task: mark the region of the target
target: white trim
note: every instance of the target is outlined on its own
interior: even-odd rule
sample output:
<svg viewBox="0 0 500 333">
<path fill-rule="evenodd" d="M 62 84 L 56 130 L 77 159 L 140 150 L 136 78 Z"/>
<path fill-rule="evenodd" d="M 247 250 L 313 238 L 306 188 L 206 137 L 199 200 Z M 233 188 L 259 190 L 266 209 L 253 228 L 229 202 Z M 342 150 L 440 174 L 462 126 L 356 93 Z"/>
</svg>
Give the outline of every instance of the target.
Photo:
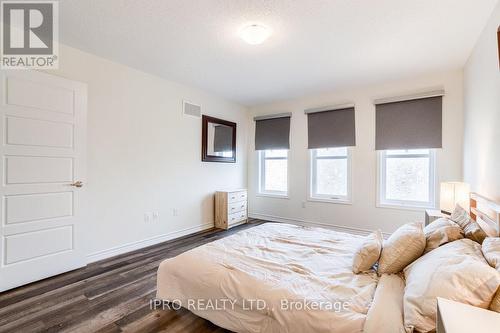
<svg viewBox="0 0 500 333">
<path fill-rule="evenodd" d="M 261 193 L 256 193 L 256 197 L 266 197 L 271 198 L 286 199 L 290 199 L 290 197 L 286 194 L 278 194 L 267 192 L 263 192 Z M 276 192 L 279 193 L 281 192 Z"/>
<path fill-rule="evenodd" d="M 310 195 L 307 199 L 308 202 L 315 202 L 326 203 L 335 204 L 352 205 L 352 200 L 338 199 L 333 199 L 314 197 L 310 197 Z"/>
<path fill-rule="evenodd" d="M 445 90 L 443 89 L 439 89 L 441 90 L 437 90 L 406 95 L 394 97 L 382 98 L 374 100 L 374 104 L 376 105 L 392 103 L 406 101 L 421 99 L 427 98 L 444 96 L 445 94 Z"/>
<path fill-rule="evenodd" d="M 156 236 L 142 240 L 129 243 L 114 247 L 104 250 L 98 251 L 87 255 L 87 264 L 129 252 L 167 241 L 194 233 L 214 228 L 214 223 L 207 223 L 205 224 L 191 227 L 179 230 Z"/>
<path fill-rule="evenodd" d="M 352 204 L 352 147 L 345 147 L 347 150 L 347 154 L 346 158 L 347 162 L 347 196 L 339 196 L 335 198 L 332 196 L 324 196 L 314 195 L 314 177 L 316 176 L 314 172 L 315 166 L 316 161 L 315 156 L 316 149 L 310 149 L 309 154 L 309 160 L 308 167 L 309 165 L 308 180 L 308 194 L 307 201 L 312 201 L 339 204 Z"/>
<path fill-rule="evenodd" d="M 385 191 L 385 186 L 386 154 L 386 150 L 379 151 L 377 155 L 377 197 L 376 208 L 402 209 L 405 210 L 422 211 L 426 209 L 435 209 L 437 205 L 436 197 L 437 189 L 437 161 L 435 149 L 429 149 L 429 156 L 429 202 L 414 202 L 402 200 L 386 200 L 384 195 Z"/>
<path fill-rule="evenodd" d="M 268 158 L 271 159 L 277 159 L 286 160 L 287 177 L 286 178 L 287 182 L 286 187 L 286 191 L 264 191 L 265 185 L 265 163 L 266 157 L 265 159 L 265 154 L 267 150 L 261 150 L 257 152 L 258 154 L 258 188 L 257 195 L 262 196 L 274 197 L 281 198 L 289 198 L 289 186 L 290 182 L 289 161 L 289 150 L 286 150 L 286 157 Z M 281 150 L 280 148 L 276 150 Z"/>
<path fill-rule="evenodd" d="M 375 230 L 370 230 L 359 228 L 343 226 L 326 223 L 321 222 L 311 221 L 300 219 L 290 218 L 258 213 L 249 213 L 249 218 L 253 218 L 272 222 L 285 223 L 307 226 L 311 226 L 332 229 L 336 231 L 354 234 L 362 236 L 370 235 Z M 390 235 L 390 233 L 382 232 L 383 237 L 387 239 Z"/>
<path fill-rule="evenodd" d="M 344 103 L 346 104 L 341 104 L 330 106 L 320 107 L 307 109 L 303 112 L 306 114 L 319 113 L 319 112 L 332 111 L 347 109 L 351 108 L 355 108 L 355 104 L 353 103 Z"/>
</svg>

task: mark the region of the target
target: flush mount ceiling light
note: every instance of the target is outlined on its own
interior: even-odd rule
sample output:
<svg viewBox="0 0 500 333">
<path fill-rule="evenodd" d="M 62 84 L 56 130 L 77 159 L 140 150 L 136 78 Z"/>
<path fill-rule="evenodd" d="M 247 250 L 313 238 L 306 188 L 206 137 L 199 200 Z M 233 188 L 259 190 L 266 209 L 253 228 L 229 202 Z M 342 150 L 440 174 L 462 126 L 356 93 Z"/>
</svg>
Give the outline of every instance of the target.
<svg viewBox="0 0 500 333">
<path fill-rule="evenodd" d="M 251 24 L 247 25 L 241 29 L 239 34 L 242 39 L 249 44 L 254 45 L 260 44 L 264 42 L 271 34 L 270 29 L 265 26 L 261 24 Z"/>
</svg>

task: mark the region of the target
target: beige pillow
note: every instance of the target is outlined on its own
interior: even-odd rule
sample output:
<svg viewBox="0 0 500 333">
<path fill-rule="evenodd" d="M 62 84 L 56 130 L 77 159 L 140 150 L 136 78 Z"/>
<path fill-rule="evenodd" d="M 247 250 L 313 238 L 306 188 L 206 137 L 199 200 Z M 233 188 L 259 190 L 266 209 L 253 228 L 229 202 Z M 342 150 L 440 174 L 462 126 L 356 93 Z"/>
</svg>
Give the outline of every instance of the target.
<svg viewBox="0 0 500 333">
<path fill-rule="evenodd" d="M 372 303 L 367 312 L 363 330 L 363 333 L 405 333 L 403 318 L 403 299 L 405 283 L 402 277 L 398 274 L 393 274 L 387 275 L 385 274 L 380 277 L 374 294 Z"/>
<path fill-rule="evenodd" d="M 498 312 L 500 313 L 500 285 L 489 307 L 489 309 L 493 311 Z"/>
<path fill-rule="evenodd" d="M 446 218 L 440 218 L 428 225 L 424 228 L 424 232 L 426 239 L 426 246 L 424 252 L 425 253 L 432 251 L 440 246 L 453 241 L 464 238 L 464 233 L 461 227 L 454 222 Z"/>
<path fill-rule="evenodd" d="M 482 244 L 482 252 L 484 256 L 490 265 L 498 270 L 500 270 L 500 237 L 486 237 Z"/>
<path fill-rule="evenodd" d="M 500 273 L 488 265 L 481 252 L 481 245 L 469 239 L 462 239 L 444 245 L 426 254 L 407 267 L 404 271 L 406 283 L 404 299 L 404 317 L 405 327 L 421 332 L 429 332 L 435 330 L 436 316 L 436 298 L 440 297 L 483 308 L 488 308 L 500 283 Z"/>
<path fill-rule="evenodd" d="M 383 245 L 381 255 L 379 260 L 378 273 L 381 274 L 393 274 L 399 272 L 412 262 L 422 255 L 426 245 L 426 241 L 422 224 L 417 222 L 403 225 L 395 231 Z"/>
<path fill-rule="evenodd" d="M 488 237 L 483 241 L 482 246 L 482 252 L 487 261 L 491 266 L 495 268 L 500 272 L 500 237 Z M 500 285 L 495 296 L 489 307 L 492 311 L 500 312 Z"/>
<path fill-rule="evenodd" d="M 464 231 L 465 237 L 475 241 L 481 244 L 487 236 L 486 234 L 475 221 L 471 219 L 467 211 L 460 206 L 461 205 L 456 205 L 455 209 L 450 218 L 453 221 L 459 225 Z"/>
<path fill-rule="evenodd" d="M 370 270 L 380 257 L 380 253 L 382 248 L 383 238 L 381 233 L 378 229 L 377 231 L 367 236 L 355 253 L 353 260 L 353 272 L 357 274 L 366 271 Z"/>
</svg>

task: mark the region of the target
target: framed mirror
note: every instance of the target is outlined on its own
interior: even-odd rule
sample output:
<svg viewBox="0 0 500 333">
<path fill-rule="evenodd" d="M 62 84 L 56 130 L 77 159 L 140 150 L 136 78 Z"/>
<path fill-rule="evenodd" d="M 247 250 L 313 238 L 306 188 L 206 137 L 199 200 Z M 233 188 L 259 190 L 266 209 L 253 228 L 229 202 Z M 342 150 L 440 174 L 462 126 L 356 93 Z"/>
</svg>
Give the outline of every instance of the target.
<svg viewBox="0 0 500 333">
<path fill-rule="evenodd" d="M 209 162 L 217 162 L 236 163 L 236 123 L 204 115 L 202 117 L 202 161 Z"/>
</svg>

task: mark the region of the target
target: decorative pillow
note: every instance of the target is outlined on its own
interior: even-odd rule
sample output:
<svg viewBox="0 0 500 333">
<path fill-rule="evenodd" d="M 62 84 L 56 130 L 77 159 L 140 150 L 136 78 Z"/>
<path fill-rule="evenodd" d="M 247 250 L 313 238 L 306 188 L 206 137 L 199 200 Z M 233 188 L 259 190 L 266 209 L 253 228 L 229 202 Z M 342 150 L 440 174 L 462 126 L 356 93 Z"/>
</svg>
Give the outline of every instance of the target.
<svg viewBox="0 0 500 333">
<path fill-rule="evenodd" d="M 424 228 L 424 232 L 426 239 L 426 245 L 424 253 L 430 252 L 431 250 L 435 249 L 444 244 L 460 239 L 464 238 L 464 233 L 461 227 L 454 222 L 446 218 L 441 218 L 434 221 L 428 225 Z"/>
<path fill-rule="evenodd" d="M 487 236 L 486 234 L 475 221 L 471 219 L 467 211 L 460 206 L 461 205 L 456 205 L 455 209 L 451 216 L 451 220 L 458 224 L 464 231 L 465 237 L 475 241 L 481 244 Z"/>
<path fill-rule="evenodd" d="M 378 271 L 379 274 L 393 274 L 399 272 L 412 262 L 422 255 L 426 245 L 426 241 L 423 229 L 423 225 L 420 223 L 410 223 L 402 226 L 393 233 L 386 242 L 384 242 L 379 262 Z"/>
<path fill-rule="evenodd" d="M 483 308 L 488 308 L 500 283 L 500 273 L 488 265 L 481 252 L 481 245 L 469 239 L 462 239 L 444 245 L 426 254 L 404 269 L 406 283 L 404 299 L 404 317 L 405 327 L 409 330 L 413 329 L 418 332 L 429 332 L 435 330 L 437 297 L 440 297 Z"/>
<path fill-rule="evenodd" d="M 377 261 L 379 259 L 382 247 L 383 239 L 381 232 L 378 229 L 377 231 L 367 236 L 355 253 L 353 260 L 353 272 L 357 274 L 361 272 L 370 270 Z"/>
<path fill-rule="evenodd" d="M 484 256 L 489 264 L 500 272 L 500 237 L 487 237 L 483 242 L 482 247 L 482 251 Z M 489 307 L 492 311 L 500 312 L 500 285 L 495 296 Z"/>
</svg>

